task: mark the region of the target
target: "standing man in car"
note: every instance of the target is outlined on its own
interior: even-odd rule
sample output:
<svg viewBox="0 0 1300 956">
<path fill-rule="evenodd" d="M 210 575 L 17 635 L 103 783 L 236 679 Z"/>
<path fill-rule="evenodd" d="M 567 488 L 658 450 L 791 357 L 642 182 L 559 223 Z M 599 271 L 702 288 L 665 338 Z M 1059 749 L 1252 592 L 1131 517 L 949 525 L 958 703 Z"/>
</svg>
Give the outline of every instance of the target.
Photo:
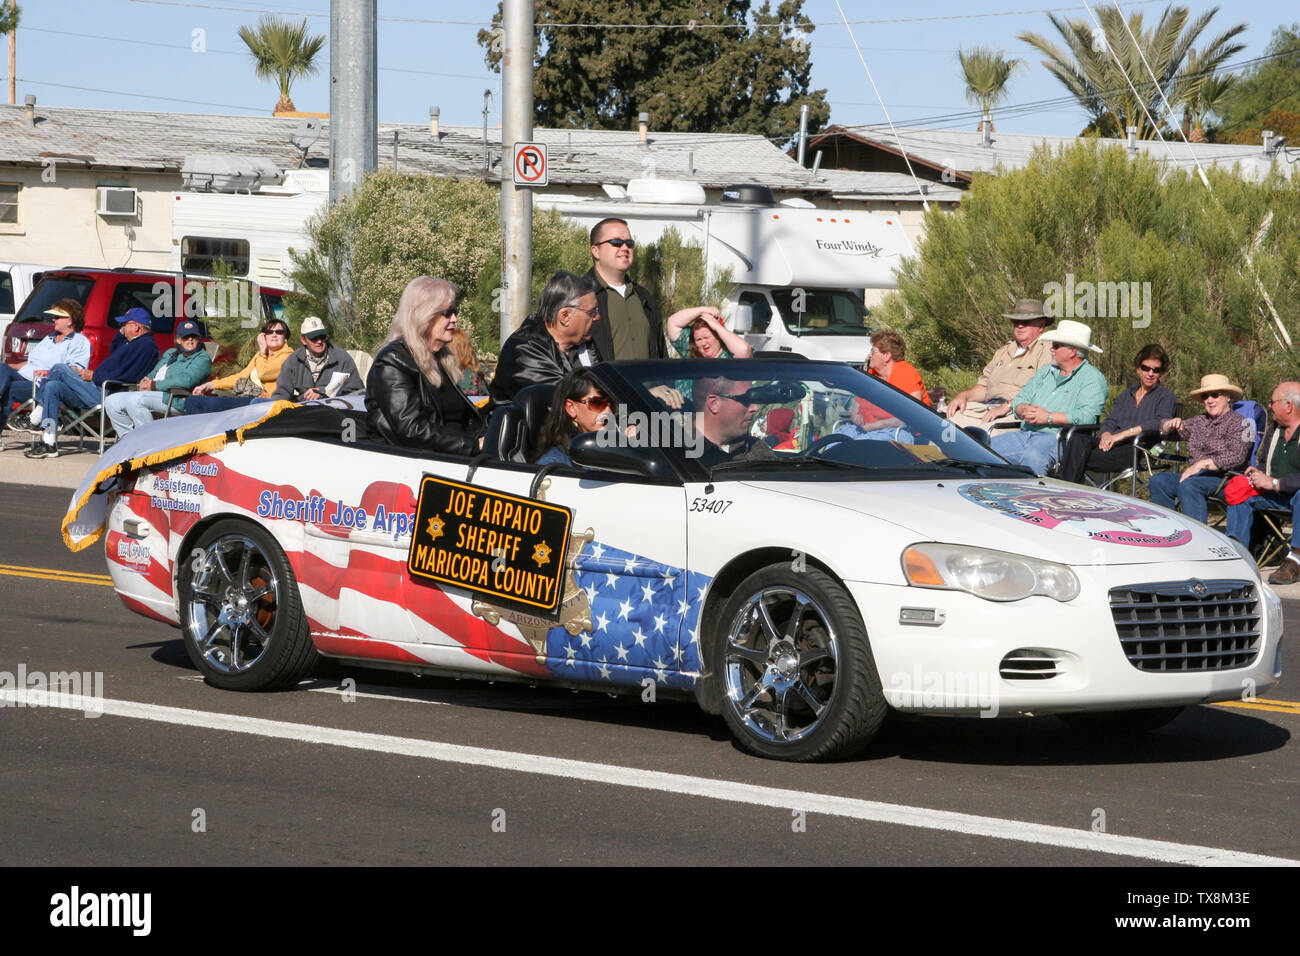
<svg viewBox="0 0 1300 956">
<path fill-rule="evenodd" d="M 646 288 L 631 281 L 627 275 L 634 262 L 635 244 L 625 220 L 607 217 L 592 228 L 590 236 L 593 265 L 587 276 L 598 285 L 597 302 L 600 319 L 592 327 L 592 338 L 601 357 L 619 359 L 658 359 L 667 357 L 662 321 L 652 297 Z"/>
</svg>

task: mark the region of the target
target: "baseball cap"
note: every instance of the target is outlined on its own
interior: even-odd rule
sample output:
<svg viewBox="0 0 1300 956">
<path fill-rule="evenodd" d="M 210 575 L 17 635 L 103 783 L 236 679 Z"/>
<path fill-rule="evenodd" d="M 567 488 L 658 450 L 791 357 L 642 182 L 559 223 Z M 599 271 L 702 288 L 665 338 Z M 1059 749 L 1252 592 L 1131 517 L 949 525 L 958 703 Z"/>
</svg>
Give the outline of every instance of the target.
<svg viewBox="0 0 1300 956">
<path fill-rule="evenodd" d="M 314 339 L 327 336 L 327 332 L 323 320 L 316 316 L 307 316 L 301 324 L 300 332 L 302 336 L 310 339 Z"/>
<path fill-rule="evenodd" d="M 128 322 L 135 322 L 150 330 L 152 319 L 149 312 L 145 309 L 141 307 L 134 307 L 115 320 L 120 327 Z"/>
<path fill-rule="evenodd" d="M 177 339 L 189 336 L 197 336 L 201 337 L 202 333 L 197 322 L 193 320 L 184 320 L 176 325 L 174 335 Z"/>
</svg>

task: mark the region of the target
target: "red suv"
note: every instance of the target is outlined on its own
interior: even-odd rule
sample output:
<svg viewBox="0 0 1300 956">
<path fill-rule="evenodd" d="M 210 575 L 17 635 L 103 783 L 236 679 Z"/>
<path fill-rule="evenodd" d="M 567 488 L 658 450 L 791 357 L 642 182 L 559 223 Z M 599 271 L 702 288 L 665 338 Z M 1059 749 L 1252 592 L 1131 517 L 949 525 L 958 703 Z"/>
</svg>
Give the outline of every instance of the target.
<svg viewBox="0 0 1300 956">
<path fill-rule="evenodd" d="M 195 317 L 203 330 L 204 340 L 209 340 L 203 318 L 210 303 L 200 301 L 213 288 L 220 289 L 226 308 L 236 307 L 251 312 L 257 327 L 270 318 L 282 318 L 284 290 L 258 287 L 241 280 L 224 281 L 170 272 L 129 269 L 83 269 L 70 267 L 47 272 L 22 305 L 4 334 L 3 359 L 8 365 L 23 362 L 31 345 L 53 332 L 53 322 L 42 313 L 60 299 L 71 298 L 83 304 L 86 322 L 83 334 L 91 341 L 91 369 L 108 357 L 111 341 L 118 330 L 113 320 L 135 307 L 142 307 L 152 314 L 152 332 L 160 353 L 174 345 L 173 330 L 177 318 Z"/>
</svg>

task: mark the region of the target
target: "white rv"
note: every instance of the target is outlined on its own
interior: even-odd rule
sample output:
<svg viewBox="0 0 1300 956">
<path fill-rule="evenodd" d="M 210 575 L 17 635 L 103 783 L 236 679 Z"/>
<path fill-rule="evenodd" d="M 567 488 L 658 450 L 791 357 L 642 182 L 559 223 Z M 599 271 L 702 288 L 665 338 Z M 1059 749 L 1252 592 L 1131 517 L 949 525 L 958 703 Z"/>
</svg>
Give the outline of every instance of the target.
<svg viewBox="0 0 1300 956">
<path fill-rule="evenodd" d="M 171 269 L 188 274 L 212 275 L 217 261 L 224 261 L 234 277 L 245 278 L 257 284 L 280 288 L 287 288 L 291 248 L 305 250 L 310 244 L 304 228 L 307 220 L 328 202 L 328 171 L 315 169 L 279 171 L 272 165 L 266 175 L 237 171 L 221 173 L 187 167 L 183 172 L 187 188 L 176 193 L 173 209 Z"/>
<path fill-rule="evenodd" d="M 633 180 L 626 189 L 606 187 L 610 200 L 536 196 L 538 209 L 554 208 L 565 218 L 588 228 L 607 216 L 625 219 L 635 240 L 642 243 L 656 240 L 671 226 L 688 242 L 702 246 L 709 275 L 729 268 L 733 284 L 721 305 L 729 327 L 744 336 L 756 350 L 794 352 L 808 357 L 864 364 L 870 348 L 871 317 L 863 299 L 868 290 L 896 289 L 895 269 L 912 251 L 897 215 L 820 209 L 798 199 L 775 204 L 766 186 L 728 187 L 720 204 L 706 204 L 703 190 L 696 182 Z"/>
</svg>

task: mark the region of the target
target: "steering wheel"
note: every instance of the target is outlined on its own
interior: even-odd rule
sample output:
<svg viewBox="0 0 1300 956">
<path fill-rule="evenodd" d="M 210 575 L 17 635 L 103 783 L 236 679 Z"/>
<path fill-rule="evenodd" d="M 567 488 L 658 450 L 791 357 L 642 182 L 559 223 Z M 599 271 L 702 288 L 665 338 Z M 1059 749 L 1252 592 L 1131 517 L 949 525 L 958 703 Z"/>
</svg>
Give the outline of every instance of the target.
<svg viewBox="0 0 1300 956">
<path fill-rule="evenodd" d="M 803 457 L 813 457 L 814 453 L 841 443 L 855 441 L 852 437 L 839 433 L 835 433 L 821 437 L 818 439 L 803 452 Z"/>
</svg>

